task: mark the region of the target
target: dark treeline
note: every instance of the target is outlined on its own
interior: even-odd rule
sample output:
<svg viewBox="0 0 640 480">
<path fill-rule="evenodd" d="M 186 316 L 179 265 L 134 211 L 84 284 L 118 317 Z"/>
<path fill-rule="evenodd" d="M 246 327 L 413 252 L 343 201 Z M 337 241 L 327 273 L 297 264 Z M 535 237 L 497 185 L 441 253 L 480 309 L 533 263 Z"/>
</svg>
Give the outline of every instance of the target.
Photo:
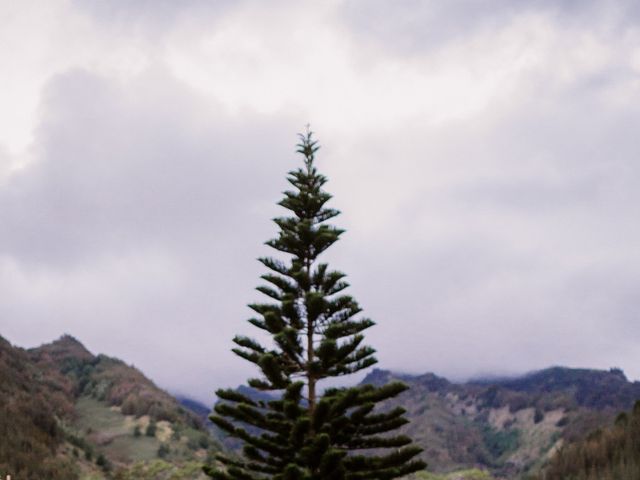
<svg viewBox="0 0 640 480">
<path fill-rule="evenodd" d="M 595 430 L 585 440 L 565 445 L 553 458 L 540 476 L 538 480 L 635 480 L 640 479 L 640 401 L 638 401 L 631 412 L 619 414 L 612 428 Z"/>
</svg>

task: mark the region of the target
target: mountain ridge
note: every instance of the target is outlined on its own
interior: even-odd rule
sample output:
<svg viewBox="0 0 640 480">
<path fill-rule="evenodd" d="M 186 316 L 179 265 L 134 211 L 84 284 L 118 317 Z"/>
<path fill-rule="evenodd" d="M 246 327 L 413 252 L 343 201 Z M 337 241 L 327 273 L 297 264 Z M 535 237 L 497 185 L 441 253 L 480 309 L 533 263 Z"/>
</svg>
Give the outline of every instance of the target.
<svg viewBox="0 0 640 480">
<path fill-rule="evenodd" d="M 380 384 L 395 380 L 404 381 L 410 388 L 396 399 L 386 404 L 385 409 L 400 406 L 406 409 L 410 423 L 402 428 L 403 432 L 415 439 L 424 449 L 423 457 L 437 473 L 464 468 L 483 468 L 502 478 L 515 478 L 535 471 L 565 443 L 582 438 L 591 431 L 610 423 L 617 413 L 629 409 L 640 396 L 640 382 L 630 382 L 621 370 L 580 369 L 554 366 L 512 378 L 473 380 L 455 383 L 432 373 L 417 375 L 374 369 L 361 382 Z"/>
<path fill-rule="evenodd" d="M 208 422 L 209 407 L 184 395 L 177 398 L 162 390 L 135 368 L 116 358 L 90 352 L 80 341 L 68 334 L 51 342 L 29 350 L 13 346 L 0 336 L 0 370 L 4 398 L 14 396 L 19 402 L 1 403 L 0 432 L 11 433 L 22 442 L 19 432 L 22 428 L 35 453 L 45 459 L 37 473 L 43 478 L 92 479 L 107 478 L 117 472 L 123 480 L 155 478 L 201 479 L 200 466 L 217 446 L 211 435 L 220 435 Z M 563 445 L 583 439 L 589 432 L 610 424 L 619 411 L 629 410 L 640 396 L 640 382 L 630 382 L 620 369 L 598 370 L 555 366 L 517 376 L 456 382 L 434 373 L 411 374 L 382 369 L 372 369 L 361 382 L 379 385 L 395 380 L 406 382 L 411 388 L 381 408 L 403 406 L 411 422 L 401 428 L 424 448 L 423 457 L 435 472 L 488 470 L 498 478 L 513 479 L 536 472 Z M 0 451 L 0 470 L 19 472 L 7 459 L 17 445 L 5 442 Z M 264 400 L 266 394 L 241 386 L 241 392 Z M 29 478 L 26 457 L 22 457 L 22 477 Z M 239 444 L 225 442 L 231 450 L 239 449 Z M 150 465 L 163 469 L 161 475 L 151 469 Z"/>
<path fill-rule="evenodd" d="M 640 382 L 630 382 L 620 369 L 601 370 L 553 366 L 521 375 L 490 379 L 473 379 L 466 382 L 454 382 L 434 373 L 410 374 L 377 368 L 370 371 L 361 382 L 379 386 L 398 379 L 409 385 L 409 389 L 393 400 L 385 403 L 382 408 L 402 407 L 406 409 L 410 423 L 402 427 L 402 432 L 415 439 L 424 450 L 422 457 L 430 466 L 431 470 L 440 473 L 473 469 L 487 470 L 499 478 L 513 479 L 536 473 L 564 444 L 582 439 L 592 431 L 609 424 L 618 412 L 629 409 L 640 396 Z M 238 390 L 255 400 L 265 400 L 264 394 L 241 385 Z M 237 450 L 241 445 L 233 440 L 221 438 L 228 449 Z"/>
</svg>

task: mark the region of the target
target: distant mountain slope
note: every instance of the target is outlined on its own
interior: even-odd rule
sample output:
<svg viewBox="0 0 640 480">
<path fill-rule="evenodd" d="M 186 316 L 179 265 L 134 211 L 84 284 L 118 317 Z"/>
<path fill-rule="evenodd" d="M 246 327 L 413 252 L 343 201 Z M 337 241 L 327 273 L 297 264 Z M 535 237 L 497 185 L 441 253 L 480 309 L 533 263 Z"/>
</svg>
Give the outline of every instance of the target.
<svg viewBox="0 0 640 480">
<path fill-rule="evenodd" d="M 424 448 L 423 459 L 428 462 L 430 471 L 439 473 L 458 472 L 452 478 L 461 478 L 459 471 L 478 472 L 474 468 L 488 470 L 498 478 L 514 479 L 537 471 L 565 443 L 584 438 L 590 431 L 610 423 L 618 412 L 629 409 L 640 396 L 640 382 L 628 382 L 621 370 L 613 369 L 609 371 L 554 367 L 515 378 L 476 380 L 461 384 L 451 382 L 432 373 L 421 375 L 408 375 L 377 369 L 369 373 L 362 383 L 382 385 L 394 380 L 402 380 L 410 386 L 409 390 L 385 404 L 383 408 L 401 406 L 406 409 L 410 423 L 401 428 Z M 268 400 L 264 393 L 242 386 L 238 390 L 256 400 Z M 237 440 L 220 437 L 227 449 L 238 450 L 242 445 Z"/>
<path fill-rule="evenodd" d="M 183 396 L 177 396 L 176 398 L 181 405 L 198 416 L 205 424 L 209 424 L 208 417 L 211 412 L 212 408 L 207 406 L 200 402 L 191 398 Z"/>
<path fill-rule="evenodd" d="M 571 392 L 570 398 L 575 405 L 600 410 L 609 408 L 624 409 L 633 404 L 640 394 L 640 382 L 629 382 L 624 374 L 620 369 L 602 370 L 553 367 L 516 378 L 490 382 L 474 382 L 479 385 L 493 384 L 504 390 L 525 393 L 531 395 L 545 395 L 556 392 Z"/>
<path fill-rule="evenodd" d="M 432 470 L 441 472 L 473 467 L 489 468 L 495 475 L 507 478 L 513 478 L 540 467 L 564 442 L 581 438 L 590 430 L 606 424 L 621 410 L 629 409 L 640 396 L 640 383 L 628 381 L 620 370 L 603 371 L 554 367 L 517 378 L 475 381 L 462 384 L 455 384 L 433 374 L 417 375 L 403 375 L 381 370 L 373 370 L 362 383 L 384 384 L 393 379 L 401 379 L 412 388 L 390 402 L 385 407 L 400 405 L 407 409 L 410 423 L 402 428 L 425 449 L 423 456 Z"/>
<path fill-rule="evenodd" d="M 175 398 L 159 388 L 139 371 L 120 360 L 102 355 L 94 355 L 73 337 L 66 335 L 53 342 L 27 351 L 14 347 L 0 337 L 0 371 L 5 402 L 0 404 L 4 411 L 13 412 L 19 425 L 15 428 L 3 414 L 0 426 L 10 433 L 19 430 L 25 433 L 17 439 L 42 443 L 42 461 L 29 461 L 25 475 L 18 475 L 23 463 L 19 454 L 20 444 L 0 442 L 0 474 L 7 473 L 17 478 L 38 478 L 93 479 L 110 478 L 114 475 L 123 480 L 162 479 L 195 479 L 204 478 L 200 468 L 210 452 L 218 448 L 215 441 L 198 416 L 181 406 Z M 38 463 L 67 469 L 62 475 L 35 474 Z M 40 419 L 42 433 L 28 425 L 29 418 Z M 17 401 L 23 397 L 31 399 L 31 403 Z M 28 406 L 16 411 L 18 402 Z M 6 383 L 5 378 L 14 379 Z"/>
</svg>

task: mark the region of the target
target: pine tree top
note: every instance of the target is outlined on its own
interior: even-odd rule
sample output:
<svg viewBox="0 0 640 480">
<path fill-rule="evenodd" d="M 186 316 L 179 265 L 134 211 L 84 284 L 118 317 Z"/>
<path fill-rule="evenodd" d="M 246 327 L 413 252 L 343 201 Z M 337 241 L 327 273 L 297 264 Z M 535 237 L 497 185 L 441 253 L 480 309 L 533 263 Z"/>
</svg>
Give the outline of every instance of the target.
<svg viewBox="0 0 640 480">
<path fill-rule="evenodd" d="M 260 277 L 267 283 L 256 288 L 270 300 L 249 305 L 256 315 L 248 322 L 272 336 L 274 346 L 269 349 L 250 337 L 240 336 L 234 338 L 236 354 L 257 366 L 260 376 L 249 380 L 248 385 L 259 390 L 278 392 L 275 400 L 255 400 L 237 391 L 221 390 L 217 392 L 220 399 L 211 418 L 221 429 L 244 442 L 244 460 L 221 456 L 225 469 L 208 468 L 207 473 L 218 480 L 327 480 L 393 479 L 423 468 L 425 463 L 413 458 L 421 451 L 406 436 L 389 434 L 407 422 L 402 408 L 381 412 L 376 410 L 376 404 L 401 393 L 407 387 L 399 382 L 377 387 L 369 385 L 346 388 L 332 388 L 319 395 L 318 383 L 325 379 L 352 374 L 375 364 L 374 349 L 364 344 L 364 331 L 375 324 L 370 319 L 358 317 L 362 310 L 354 298 L 343 292 L 348 287 L 344 273 L 330 269 L 327 263 L 320 263 L 317 258 L 338 240 L 344 231 L 327 223 L 340 212 L 326 205 L 332 196 L 322 189 L 328 179 L 317 171 L 314 162 L 319 147 L 308 128 L 300 137 L 297 150 L 303 157 L 303 166 L 288 173 L 287 179 L 293 188 L 284 192 L 280 205 L 288 211 L 288 215 L 274 218 L 279 234 L 266 245 L 289 256 L 287 261 L 266 257 L 258 259 L 269 271 Z M 377 454 L 381 449 L 394 449 L 391 453 Z"/>
</svg>

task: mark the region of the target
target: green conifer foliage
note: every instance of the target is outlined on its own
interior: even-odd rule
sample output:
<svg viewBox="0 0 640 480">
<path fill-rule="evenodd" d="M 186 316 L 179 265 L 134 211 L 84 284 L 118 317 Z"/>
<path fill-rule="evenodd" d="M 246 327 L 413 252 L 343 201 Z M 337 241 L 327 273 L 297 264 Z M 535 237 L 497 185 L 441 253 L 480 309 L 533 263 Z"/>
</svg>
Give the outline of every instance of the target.
<svg viewBox="0 0 640 480">
<path fill-rule="evenodd" d="M 236 354 L 257 366 L 262 375 L 248 381 L 250 386 L 261 391 L 273 391 L 275 400 L 254 400 L 234 390 L 219 390 L 217 394 L 220 399 L 210 419 L 226 433 L 243 441 L 243 459 L 219 454 L 219 466 L 205 466 L 205 473 L 217 480 L 380 480 L 397 478 L 424 468 L 425 463 L 415 458 L 421 451 L 407 436 L 392 435 L 393 431 L 407 422 L 401 407 L 385 411 L 375 408 L 376 404 L 399 394 L 407 388 L 403 383 L 391 383 L 382 387 L 368 385 L 345 388 L 330 388 L 319 394 L 318 385 L 320 381 L 354 373 L 375 364 L 374 349 L 363 344 L 363 332 L 375 323 L 359 316 L 361 309 L 355 299 L 343 293 L 348 286 L 343 274 L 318 261 L 319 256 L 338 240 L 344 231 L 326 223 L 340 212 L 325 205 L 332 197 L 322 189 L 327 180 L 314 166 L 314 157 L 319 147 L 310 132 L 301 135 L 297 151 L 304 157 L 304 166 L 290 173 L 287 178 L 292 187 L 278 204 L 289 211 L 289 215 L 273 219 L 279 228 L 278 236 L 266 244 L 289 258 L 286 262 L 272 257 L 258 259 L 269 271 L 261 278 L 267 283 L 257 288 L 270 302 L 249 305 L 257 315 L 248 321 L 274 338 L 273 347 L 268 348 L 251 338 L 240 336 L 234 338 Z"/>
</svg>

